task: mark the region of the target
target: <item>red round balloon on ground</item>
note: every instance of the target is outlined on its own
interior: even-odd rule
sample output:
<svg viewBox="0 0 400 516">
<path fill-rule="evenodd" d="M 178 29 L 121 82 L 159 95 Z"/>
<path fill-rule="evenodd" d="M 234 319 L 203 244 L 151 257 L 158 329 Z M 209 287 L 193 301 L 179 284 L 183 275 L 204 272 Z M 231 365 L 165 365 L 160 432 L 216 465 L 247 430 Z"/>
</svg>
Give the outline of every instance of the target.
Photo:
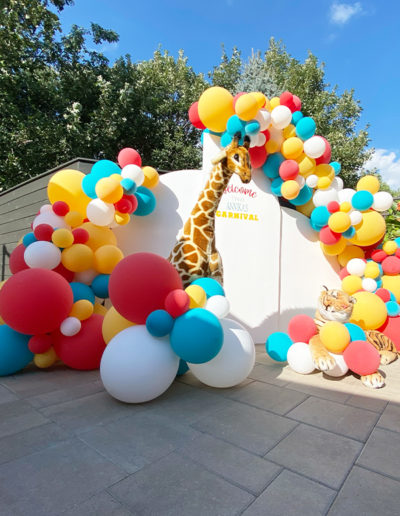
<svg viewBox="0 0 400 516">
<path fill-rule="evenodd" d="M 389 316 L 383 326 L 378 329 L 393 341 L 397 349 L 400 353 L 400 316 L 392 317 Z"/>
<path fill-rule="evenodd" d="M 137 253 L 126 257 L 117 264 L 110 277 L 109 288 L 110 300 L 117 311 L 124 317 L 130 321 L 139 324 L 145 324 L 148 315 L 155 310 L 164 308 L 165 299 L 172 290 L 182 289 L 182 282 L 176 269 L 165 259 L 155 254 L 149 253 Z"/>
<path fill-rule="evenodd" d="M 39 240 L 47 241 L 51 241 L 51 238 L 54 231 L 54 229 L 51 225 L 47 224 L 39 224 L 33 231 L 35 237 Z"/>
<path fill-rule="evenodd" d="M 21 271 L 29 268 L 24 259 L 25 248 L 23 244 L 20 244 L 13 250 L 10 256 L 9 261 L 9 267 L 12 274 L 15 274 Z"/>
<path fill-rule="evenodd" d="M 374 346 L 368 342 L 358 340 L 360 341 L 352 341 L 343 352 L 343 357 L 350 370 L 359 375 L 367 375 L 376 372 L 380 363 L 380 355 Z"/>
<path fill-rule="evenodd" d="M 206 127 L 201 120 L 199 116 L 198 109 L 198 102 L 194 102 L 189 109 L 188 113 L 189 119 L 193 126 L 199 129 L 205 129 Z"/>
<path fill-rule="evenodd" d="M 30 351 L 35 354 L 39 353 L 39 354 L 47 352 L 51 348 L 53 344 L 53 339 L 51 335 L 43 334 L 41 335 L 35 335 L 30 338 L 28 345 Z"/>
<path fill-rule="evenodd" d="M 0 313 L 6 324 L 18 332 L 29 335 L 49 333 L 57 329 L 70 312 L 73 302 L 73 295 L 70 285 L 61 275 L 49 270 L 38 268 L 22 270 L 9 278 L 0 291 Z"/>
<path fill-rule="evenodd" d="M 129 148 L 128 147 L 123 149 L 119 152 L 117 160 L 121 168 L 122 168 L 129 164 L 134 164 L 140 167 L 142 163 L 142 160 L 140 155 L 135 149 Z"/>
<path fill-rule="evenodd" d="M 260 168 L 265 162 L 267 158 L 267 153 L 265 147 L 266 146 L 260 146 L 258 147 L 253 147 L 249 149 L 249 153 L 251 162 L 251 165 L 253 169 Z"/>
<path fill-rule="evenodd" d="M 382 265 L 383 273 L 387 275 L 396 275 L 400 273 L 400 258 L 399 258 L 395 256 L 388 256 L 382 261 Z"/>
<path fill-rule="evenodd" d="M 93 314 L 90 318 L 82 322 L 81 330 L 75 335 L 71 337 L 64 336 L 58 331 L 53 334 L 54 340 L 54 348 L 57 355 L 66 365 L 74 369 L 83 370 L 91 370 L 99 368 L 102 355 L 106 346 L 102 334 L 103 315 L 97 314 Z"/>
<path fill-rule="evenodd" d="M 279 168 L 279 174 L 282 180 L 286 181 L 287 180 L 294 180 L 297 176 L 299 173 L 299 166 L 297 162 L 293 160 L 288 159 L 288 160 L 283 161 Z"/>
<path fill-rule="evenodd" d="M 173 291 L 168 294 L 165 300 L 165 310 L 172 316 L 170 317 L 176 318 L 184 314 L 189 308 L 190 302 L 190 298 L 188 294 L 182 289 L 178 289 Z"/>
<path fill-rule="evenodd" d="M 316 159 L 316 165 L 323 164 L 328 164 L 331 160 L 331 147 L 329 143 L 325 138 L 321 136 L 321 137 L 324 141 L 326 146 L 323 155 Z"/>
<path fill-rule="evenodd" d="M 389 290 L 382 288 L 380 288 L 375 291 L 375 294 L 379 296 L 385 303 L 391 300 L 389 299 L 391 298 Z"/>
<path fill-rule="evenodd" d="M 301 342 L 308 343 L 313 336 L 317 334 L 317 328 L 313 318 L 304 314 L 300 314 L 293 317 L 289 323 L 288 328 L 288 332 L 291 339 L 295 342 Z"/>
<path fill-rule="evenodd" d="M 320 230 L 319 236 L 322 243 L 328 245 L 332 245 L 338 242 L 341 238 L 341 234 L 333 232 L 329 227 L 328 225 Z"/>
</svg>

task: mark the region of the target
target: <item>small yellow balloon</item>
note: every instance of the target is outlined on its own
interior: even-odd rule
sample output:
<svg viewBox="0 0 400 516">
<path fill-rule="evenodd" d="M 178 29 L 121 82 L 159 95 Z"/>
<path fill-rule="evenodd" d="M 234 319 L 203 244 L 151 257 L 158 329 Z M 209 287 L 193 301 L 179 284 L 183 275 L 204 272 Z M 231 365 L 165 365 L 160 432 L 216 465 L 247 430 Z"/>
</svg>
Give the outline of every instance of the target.
<svg viewBox="0 0 400 516">
<path fill-rule="evenodd" d="M 359 258 L 364 259 L 365 255 L 364 251 L 359 247 L 358 246 L 350 245 L 345 248 L 343 252 L 338 255 L 338 260 L 341 266 L 345 267 L 350 260 L 354 258 Z"/>
<path fill-rule="evenodd" d="M 150 189 L 154 188 L 158 183 L 159 181 L 159 175 L 157 171 L 157 170 L 152 167 L 148 166 L 144 166 L 142 170 L 144 174 L 144 181 L 142 186 L 143 186 Z"/>
<path fill-rule="evenodd" d="M 385 242 L 382 247 L 383 251 L 384 251 L 389 255 L 394 255 L 398 247 L 394 240 L 390 240 L 386 242 Z"/>
<path fill-rule="evenodd" d="M 367 211 L 362 213 L 362 221 L 356 228 L 355 236 L 350 239 L 350 243 L 364 247 L 365 246 L 369 246 L 379 241 L 384 236 L 386 229 L 386 224 L 384 219 L 380 213 L 373 211 Z"/>
<path fill-rule="evenodd" d="M 53 204 L 57 201 L 63 201 L 67 203 L 71 211 L 78 211 L 84 217 L 86 217 L 86 209 L 88 204 L 92 199 L 87 196 L 82 189 L 82 181 L 85 176 L 81 171 L 66 169 L 58 172 L 53 175 L 48 183 L 47 192 L 49 200 Z"/>
<path fill-rule="evenodd" d="M 300 191 L 300 187 L 299 185 L 296 181 L 292 180 L 288 180 L 283 183 L 281 187 L 281 191 L 282 197 L 283 197 L 288 200 L 289 200 L 293 199 L 297 197 Z"/>
<path fill-rule="evenodd" d="M 303 152 L 303 142 L 300 138 L 296 137 L 290 137 L 284 141 L 281 147 L 281 152 L 286 159 L 296 160 L 295 159 L 300 157 Z"/>
<path fill-rule="evenodd" d="M 67 229 L 61 228 L 54 231 L 51 238 L 54 245 L 61 248 L 66 248 L 72 245 L 74 241 L 74 237 L 71 231 Z"/>
<path fill-rule="evenodd" d="M 67 224 L 73 228 L 75 228 L 83 223 L 84 218 L 83 217 L 80 212 L 75 211 L 71 211 L 66 214 L 64 219 Z"/>
<path fill-rule="evenodd" d="M 254 95 L 250 94 L 244 94 L 239 97 L 236 101 L 235 107 L 235 111 L 237 115 L 241 120 L 248 121 L 254 119 L 259 109 L 259 103 L 257 99 Z"/>
<path fill-rule="evenodd" d="M 75 272 L 82 272 L 86 270 L 91 268 L 93 264 L 94 254 L 91 248 L 84 244 L 74 244 L 67 248 L 62 251 L 62 256 L 61 260 L 63 265 L 69 270 Z"/>
<path fill-rule="evenodd" d="M 106 177 L 99 180 L 96 185 L 95 190 L 98 197 L 106 203 L 113 204 L 117 202 L 122 198 L 123 194 L 123 188 L 120 183 L 116 178 L 112 177 Z M 118 177 L 121 179 L 121 176 Z"/>
<path fill-rule="evenodd" d="M 113 306 L 107 312 L 104 318 L 102 328 L 102 333 L 105 343 L 108 344 L 113 337 L 123 330 L 134 325 L 131 321 L 129 321 L 119 314 Z"/>
<path fill-rule="evenodd" d="M 115 267 L 124 257 L 123 253 L 117 246 L 111 245 L 106 245 L 97 249 L 94 254 L 94 269 L 102 274 L 111 274 Z"/>
<path fill-rule="evenodd" d="M 364 277 L 369 278 L 375 279 L 379 277 L 380 275 L 380 270 L 378 264 L 374 262 L 368 262 L 366 265 L 364 273 Z"/>
<path fill-rule="evenodd" d="M 53 347 L 44 353 L 36 354 L 35 354 L 33 360 L 36 366 L 40 368 L 47 368 L 52 366 L 58 359 L 58 358 Z"/>
<path fill-rule="evenodd" d="M 324 324 L 320 330 L 320 337 L 322 342 L 327 349 L 331 352 L 337 354 L 341 354 L 346 348 L 350 342 L 350 335 L 348 329 L 342 323 L 334 321 L 330 321 Z"/>
<path fill-rule="evenodd" d="M 326 177 L 319 177 L 317 183 L 317 188 L 321 189 L 325 189 L 329 187 L 331 185 L 332 181 L 330 178 Z"/>
<path fill-rule="evenodd" d="M 321 241 L 320 244 L 321 248 L 324 253 L 325 254 L 329 256 L 335 256 L 343 252 L 346 247 L 347 243 L 346 239 L 342 237 L 341 238 L 337 243 L 336 243 L 332 245 L 328 245 L 324 244 Z"/>
<path fill-rule="evenodd" d="M 280 98 L 278 97 L 274 97 L 270 99 L 270 104 L 271 110 L 280 105 Z"/>
<path fill-rule="evenodd" d="M 373 194 L 377 193 L 379 191 L 380 187 L 379 179 L 375 176 L 371 175 L 366 175 L 359 180 L 356 187 L 357 191 L 364 190 L 366 190 Z"/>
<path fill-rule="evenodd" d="M 93 312 L 94 314 L 98 314 L 104 316 L 105 316 L 107 312 L 107 308 L 101 304 L 97 302 L 94 304 L 94 308 Z"/>
<path fill-rule="evenodd" d="M 288 139 L 296 136 L 295 126 L 293 124 L 289 124 L 286 128 L 283 129 L 283 135 L 285 139 Z"/>
<path fill-rule="evenodd" d="M 343 212 L 347 213 L 351 211 L 352 207 L 351 203 L 346 201 L 345 201 L 340 204 L 340 211 Z"/>
<path fill-rule="evenodd" d="M 111 229 L 104 227 L 97 226 L 90 222 L 86 222 L 79 226 L 89 232 L 89 240 L 85 243 L 94 251 L 104 245 L 117 245 L 117 239 L 115 235 Z"/>
<path fill-rule="evenodd" d="M 116 223 L 122 226 L 128 224 L 130 221 L 130 217 L 129 213 L 123 213 L 116 211 L 114 215 L 114 220 L 115 218 Z"/>
<path fill-rule="evenodd" d="M 384 301 L 374 293 L 361 291 L 363 292 L 356 292 L 353 296 L 356 300 L 351 317 L 350 322 L 358 325 L 365 330 L 373 330 L 377 329 L 383 325 L 387 318 L 387 310 Z"/>
<path fill-rule="evenodd" d="M 330 215 L 328 222 L 328 225 L 333 232 L 338 233 L 342 233 L 349 229 L 351 225 L 351 220 L 348 214 L 344 212 L 339 211 Z"/>
<path fill-rule="evenodd" d="M 260 109 L 264 107 L 266 103 L 266 99 L 265 95 L 261 92 L 250 92 L 250 96 L 251 95 L 256 99 L 258 107 L 258 109 Z"/>
<path fill-rule="evenodd" d="M 281 148 L 281 144 L 280 142 L 276 140 L 271 139 L 266 142 L 265 147 L 268 154 L 272 154 L 278 152 L 279 152 L 280 148 Z"/>
<path fill-rule="evenodd" d="M 382 287 L 392 292 L 396 298 L 397 302 L 400 302 L 400 275 L 391 276 L 387 275 L 383 275 L 385 276 L 382 276 Z"/>
<path fill-rule="evenodd" d="M 189 307 L 190 309 L 195 308 L 202 308 L 205 306 L 207 299 L 206 293 L 203 288 L 198 285 L 190 285 L 184 290 L 188 295 L 190 299 L 190 303 Z"/>
<path fill-rule="evenodd" d="M 342 283 L 342 290 L 348 294 L 351 295 L 358 291 L 362 289 L 362 278 L 358 276 L 352 275 L 350 275 L 343 278 Z"/>
<path fill-rule="evenodd" d="M 315 159 L 309 157 L 303 153 L 296 159 L 296 160 L 299 165 L 299 173 L 305 177 L 307 177 L 312 174 L 313 174 L 316 167 Z"/>
<path fill-rule="evenodd" d="M 233 97 L 229 91 L 221 87 L 214 86 L 207 89 L 203 92 L 199 99 L 198 106 L 198 113 L 200 119 L 206 127 L 215 132 L 221 132 L 225 131 L 228 119 L 235 113 L 233 107 Z M 256 99 L 253 99 L 255 104 L 257 105 Z"/>
<path fill-rule="evenodd" d="M 78 318 L 81 321 L 88 319 L 94 312 L 94 306 L 88 299 L 82 299 L 75 302 L 72 307 L 69 316 Z"/>
</svg>

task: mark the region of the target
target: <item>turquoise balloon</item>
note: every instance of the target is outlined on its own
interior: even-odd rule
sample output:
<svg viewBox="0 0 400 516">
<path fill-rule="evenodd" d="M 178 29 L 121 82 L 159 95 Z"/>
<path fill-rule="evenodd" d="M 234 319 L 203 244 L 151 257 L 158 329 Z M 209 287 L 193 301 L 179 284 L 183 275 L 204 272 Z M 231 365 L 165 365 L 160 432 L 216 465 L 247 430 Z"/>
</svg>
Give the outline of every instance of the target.
<svg viewBox="0 0 400 516">
<path fill-rule="evenodd" d="M 138 201 L 138 206 L 134 213 L 134 215 L 140 216 L 144 216 L 148 215 L 153 212 L 156 206 L 156 199 L 153 193 L 146 187 L 140 186 L 136 191 L 135 195 Z"/>
<path fill-rule="evenodd" d="M 25 248 L 29 246 L 31 244 L 37 241 L 37 240 L 33 232 L 31 232 L 26 234 L 25 234 L 22 240 L 22 244 L 23 244 Z"/>
<path fill-rule="evenodd" d="M 95 191 L 95 187 L 98 181 L 103 178 L 108 177 L 115 173 L 120 174 L 121 170 L 119 166 L 115 163 L 109 160 L 100 160 L 95 163 L 91 169 L 91 172 L 83 178 L 82 183 L 82 188 L 86 195 L 92 198 L 97 198 L 97 195 Z"/>
<path fill-rule="evenodd" d="M 212 313 L 202 308 L 195 308 L 188 311 L 176 319 L 170 337 L 171 346 L 174 352 L 183 360 L 190 363 L 198 364 L 208 362 L 218 354 L 222 347 L 224 336 L 222 326 L 218 318 Z"/>
<path fill-rule="evenodd" d="M 304 116 L 301 111 L 295 111 L 294 113 L 293 111 L 291 123 L 296 126 L 297 124 L 303 117 Z"/>
<path fill-rule="evenodd" d="M 349 239 L 353 237 L 355 235 L 356 231 L 354 227 L 352 226 L 350 226 L 346 231 L 342 233 L 342 236 L 347 239 Z"/>
<path fill-rule="evenodd" d="M 345 325 L 349 332 L 351 341 L 355 341 L 359 340 L 366 341 L 366 336 L 362 328 L 355 324 L 351 323 L 345 323 Z"/>
<path fill-rule="evenodd" d="M 366 190 L 361 190 L 356 192 L 353 196 L 351 200 L 352 207 L 356 210 L 363 211 L 368 210 L 372 205 L 374 201 L 374 198 L 372 193 Z"/>
<path fill-rule="evenodd" d="M 231 116 L 228 120 L 227 125 L 227 131 L 232 137 L 238 132 L 239 132 L 243 135 L 246 122 L 242 121 L 236 114 Z"/>
<path fill-rule="evenodd" d="M 328 224 L 328 222 L 330 215 L 331 215 L 326 206 L 318 206 L 312 211 L 310 219 L 313 224 L 320 229 Z"/>
<path fill-rule="evenodd" d="M 224 147 L 228 146 L 232 141 L 232 138 L 228 132 L 225 132 L 221 137 L 221 146 Z"/>
<path fill-rule="evenodd" d="M 174 325 L 174 320 L 172 316 L 165 310 L 160 309 L 154 311 L 150 313 L 146 320 L 146 328 L 150 334 L 156 337 L 163 337 L 167 335 L 171 332 Z"/>
<path fill-rule="evenodd" d="M 273 180 L 271 184 L 271 190 L 273 194 L 279 197 L 280 195 L 281 197 L 281 188 L 284 181 L 279 177 L 278 177 L 274 179 Z"/>
<path fill-rule="evenodd" d="M 181 376 L 185 374 L 189 369 L 188 365 L 187 364 L 184 360 L 180 359 L 177 375 L 175 376 Z"/>
<path fill-rule="evenodd" d="M 108 288 L 110 276 L 109 274 L 99 274 L 99 275 L 95 277 L 91 285 L 91 289 L 92 289 L 94 293 L 98 298 L 105 299 L 109 297 L 109 292 Z"/>
<path fill-rule="evenodd" d="M 86 300 L 90 301 L 93 305 L 95 302 L 95 295 L 91 287 L 83 283 L 77 282 L 71 282 L 70 285 L 71 288 L 73 293 L 73 301 L 74 303 L 80 300 Z"/>
<path fill-rule="evenodd" d="M 330 164 L 333 168 L 335 172 L 335 175 L 337 175 L 339 174 L 341 170 L 341 164 L 335 161 L 333 162 L 330 163 Z"/>
<path fill-rule="evenodd" d="M 316 124 L 314 120 L 310 117 L 302 117 L 298 122 L 295 129 L 297 136 L 304 141 L 310 138 L 315 135 L 316 129 Z"/>
<path fill-rule="evenodd" d="M 137 189 L 137 185 L 136 184 L 132 179 L 128 178 L 123 178 L 120 183 L 124 190 L 130 194 L 131 194 L 135 193 Z"/>
<path fill-rule="evenodd" d="M 388 315 L 388 316 L 393 317 L 395 317 L 399 315 L 400 313 L 400 305 L 396 302 L 391 300 L 385 303 L 387 309 Z"/>
<path fill-rule="evenodd" d="M 377 287 L 377 288 L 381 288 L 383 284 L 383 283 L 382 279 L 378 278 L 380 279 L 376 279 Z"/>
<path fill-rule="evenodd" d="M 296 198 L 289 201 L 292 204 L 296 206 L 301 206 L 307 203 L 311 199 L 313 194 L 313 190 L 307 185 L 304 185 L 303 187 Z"/>
<path fill-rule="evenodd" d="M 32 361 L 34 356 L 28 347 L 30 336 L 19 333 L 6 325 L 0 325 L 0 376 L 5 376 L 13 374 L 19 371 L 28 365 Z"/>
<path fill-rule="evenodd" d="M 293 343 L 292 339 L 286 333 L 280 332 L 275 332 L 269 336 L 266 342 L 266 350 L 268 355 L 274 360 L 279 362 L 283 362 L 287 360 L 287 354 L 289 349 Z"/>
<path fill-rule="evenodd" d="M 250 135 L 254 135 L 258 133 L 260 130 L 260 124 L 259 122 L 255 120 L 250 120 L 252 121 L 247 122 L 245 126 L 245 130 L 246 134 Z"/>
<path fill-rule="evenodd" d="M 200 278 L 193 281 L 192 284 L 200 286 L 206 292 L 207 298 L 217 295 L 225 296 L 224 290 L 220 283 L 216 280 L 212 278 L 204 277 L 205 278 Z"/>
<path fill-rule="evenodd" d="M 279 178 L 279 168 L 285 159 L 283 155 L 279 153 L 274 153 L 269 155 L 267 159 L 262 168 L 263 171 L 266 176 L 271 179 Z"/>
</svg>

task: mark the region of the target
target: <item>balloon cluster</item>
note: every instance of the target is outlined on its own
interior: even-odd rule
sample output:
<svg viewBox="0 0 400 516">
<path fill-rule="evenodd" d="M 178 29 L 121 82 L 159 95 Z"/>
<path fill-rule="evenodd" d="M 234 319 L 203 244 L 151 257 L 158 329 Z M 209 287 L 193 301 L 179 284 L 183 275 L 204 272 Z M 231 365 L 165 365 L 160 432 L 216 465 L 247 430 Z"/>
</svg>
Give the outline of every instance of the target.
<svg viewBox="0 0 400 516">
<path fill-rule="evenodd" d="M 103 336 L 108 344 L 102 357 L 100 371 L 105 388 L 113 396 L 122 401 L 133 403 L 149 401 L 163 393 L 170 385 L 178 373 L 183 373 L 189 367 L 200 380 L 215 387 L 228 387 L 241 382 L 250 372 L 254 364 L 254 345 L 250 336 L 239 324 L 224 318 L 229 313 L 229 304 L 219 283 L 210 278 L 199 278 L 184 290 L 181 280 L 175 268 L 165 259 L 152 253 L 136 253 L 125 258 L 118 264 L 111 275 L 109 286 L 110 299 L 113 305 L 105 316 L 103 324 Z"/>
</svg>

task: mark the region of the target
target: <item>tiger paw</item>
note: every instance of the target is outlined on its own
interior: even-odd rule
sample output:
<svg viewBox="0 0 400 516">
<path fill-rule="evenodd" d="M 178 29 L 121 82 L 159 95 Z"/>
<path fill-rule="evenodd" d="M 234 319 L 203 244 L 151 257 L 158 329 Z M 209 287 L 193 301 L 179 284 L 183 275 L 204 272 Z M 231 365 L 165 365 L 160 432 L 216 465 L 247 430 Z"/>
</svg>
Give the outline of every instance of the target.
<svg viewBox="0 0 400 516">
<path fill-rule="evenodd" d="M 383 350 L 382 352 L 381 350 L 380 357 L 381 357 L 380 362 L 381 365 L 385 365 L 389 364 L 395 360 L 397 359 L 397 353 L 395 353 L 391 351 Z"/>
<path fill-rule="evenodd" d="M 313 362 L 316 368 L 322 371 L 327 371 L 331 370 L 336 366 L 336 362 L 334 358 L 330 355 L 326 354 L 317 357 L 313 357 Z"/>
<path fill-rule="evenodd" d="M 383 387 L 385 384 L 385 380 L 383 376 L 378 372 L 369 375 L 361 376 L 361 380 L 364 385 L 370 388 L 374 388 L 375 389 Z"/>
</svg>

